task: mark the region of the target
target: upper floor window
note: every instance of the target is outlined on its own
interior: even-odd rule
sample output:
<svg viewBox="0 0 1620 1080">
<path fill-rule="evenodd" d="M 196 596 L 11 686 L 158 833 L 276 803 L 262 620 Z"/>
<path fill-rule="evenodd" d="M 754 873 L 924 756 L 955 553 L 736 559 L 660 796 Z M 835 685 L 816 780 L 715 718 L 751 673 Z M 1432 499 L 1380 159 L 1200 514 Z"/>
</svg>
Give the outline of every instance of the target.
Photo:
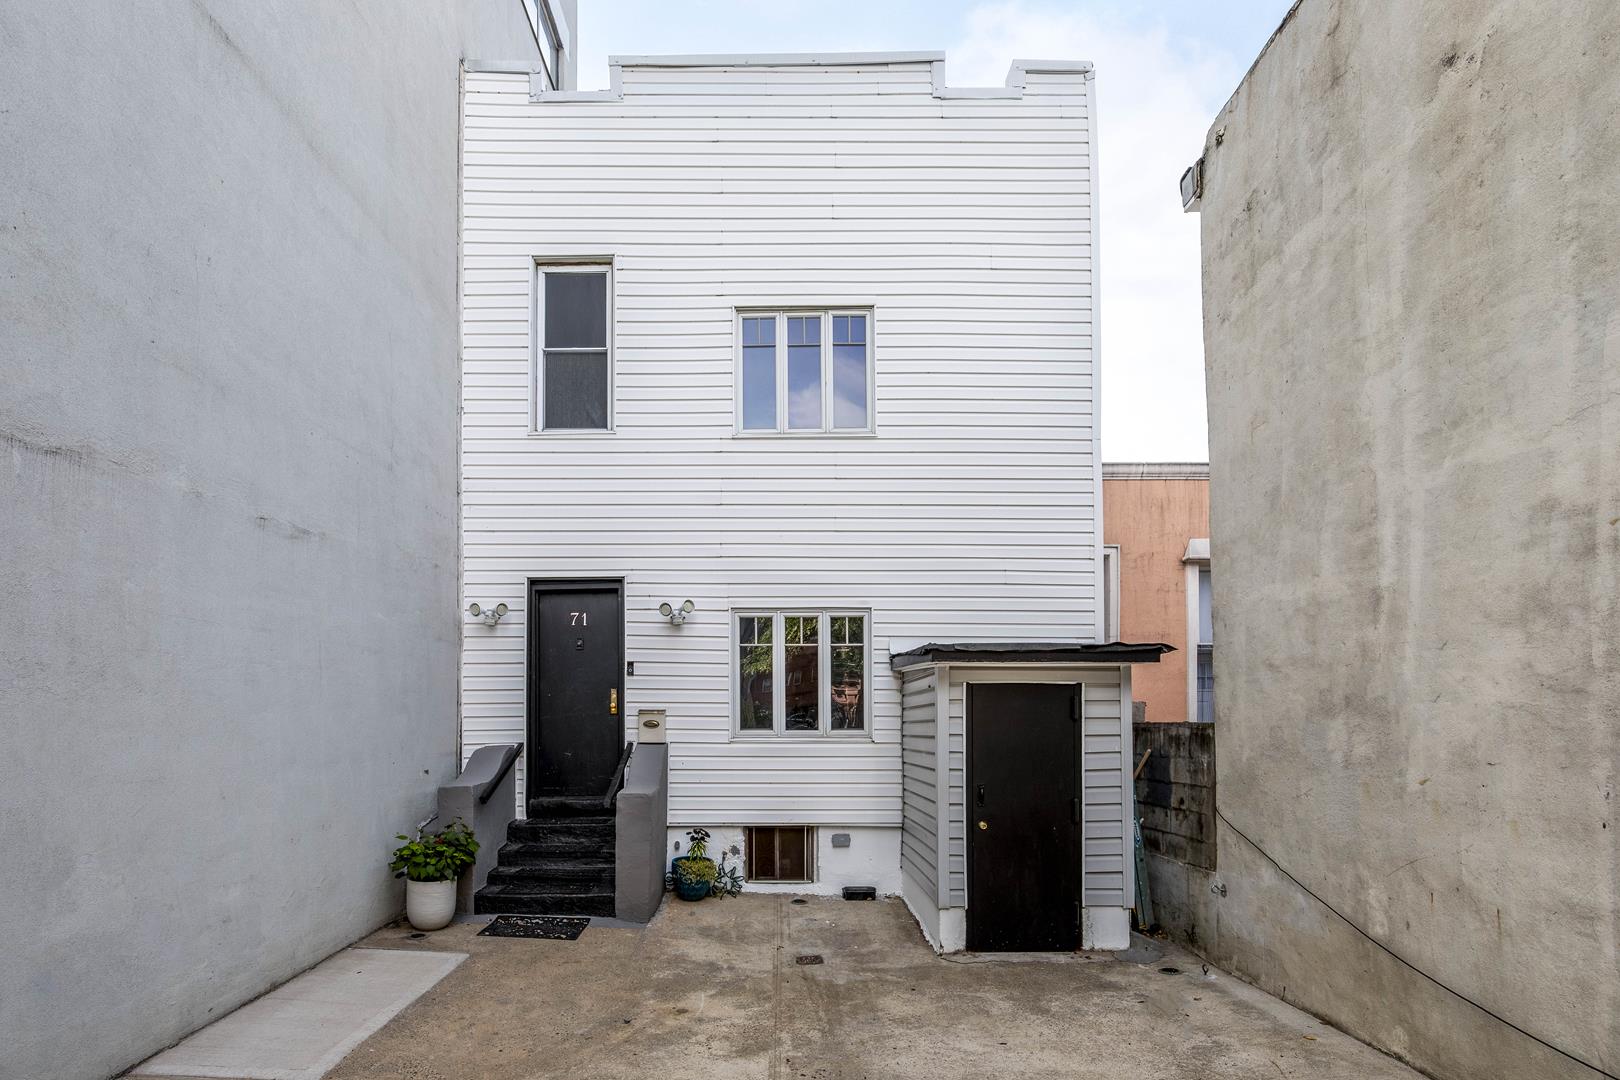
<svg viewBox="0 0 1620 1080">
<path fill-rule="evenodd" d="M 747 433 L 871 432 L 873 383 L 871 312 L 825 310 L 819 311 L 747 312 L 739 314 L 741 351 L 737 381 L 738 431 Z"/>
<path fill-rule="evenodd" d="M 610 334 L 610 268 L 603 265 L 540 266 L 536 294 L 536 319 L 537 335 L 535 428 L 542 431 L 598 431 L 611 429 L 612 372 Z"/>
<path fill-rule="evenodd" d="M 551 90 L 563 89 L 562 80 L 562 50 L 560 29 L 556 24 L 556 13 L 549 0 L 523 0 L 523 5 L 537 44 L 540 49 L 547 83 Z"/>
<path fill-rule="evenodd" d="M 737 710 L 739 734 L 811 734 L 866 732 L 869 707 L 866 691 L 868 660 L 868 616 L 865 612 L 788 611 L 745 613 L 736 615 Z"/>
</svg>

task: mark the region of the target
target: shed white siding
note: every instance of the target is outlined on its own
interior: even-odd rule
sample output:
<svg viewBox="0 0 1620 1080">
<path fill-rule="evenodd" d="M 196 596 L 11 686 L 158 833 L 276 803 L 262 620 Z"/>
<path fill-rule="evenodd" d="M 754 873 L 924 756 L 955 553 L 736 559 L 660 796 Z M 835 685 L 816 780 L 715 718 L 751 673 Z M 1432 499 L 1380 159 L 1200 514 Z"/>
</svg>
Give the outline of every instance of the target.
<svg viewBox="0 0 1620 1080">
<path fill-rule="evenodd" d="M 931 904 L 938 906 L 938 868 L 940 801 L 938 715 L 939 672 L 934 666 L 906 671 L 902 680 L 901 750 L 903 781 L 903 828 L 901 838 L 901 868 L 923 887 Z"/>
<path fill-rule="evenodd" d="M 889 667 L 890 640 L 1097 640 L 1099 628 L 1089 73 L 1027 73 L 1021 95 L 963 99 L 936 97 L 932 61 L 820 67 L 624 67 L 621 96 L 531 101 L 527 76 L 468 73 L 464 157 L 463 602 L 508 603 L 512 613 L 496 627 L 464 627 L 462 750 L 524 738 L 525 579 L 622 576 L 626 582 L 626 727 L 641 707 L 667 709 L 673 824 L 803 823 L 900 826 L 902 817 L 901 691 Z M 771 304 L 871 307 L 875 348 L 875 435 L 739 437 L 734 434 L 735 308 Z M 871 609 L 870 738 L 734 739 L 730 610 L 801 606 Z M 537 260 L 610 257 L 614 266 L 614 428 L 612 434 L 530 434 L 530 292 Z M 656 605 L 692 598 L 698 610 L 680 629 L 659 618 Z"/>
</svg>

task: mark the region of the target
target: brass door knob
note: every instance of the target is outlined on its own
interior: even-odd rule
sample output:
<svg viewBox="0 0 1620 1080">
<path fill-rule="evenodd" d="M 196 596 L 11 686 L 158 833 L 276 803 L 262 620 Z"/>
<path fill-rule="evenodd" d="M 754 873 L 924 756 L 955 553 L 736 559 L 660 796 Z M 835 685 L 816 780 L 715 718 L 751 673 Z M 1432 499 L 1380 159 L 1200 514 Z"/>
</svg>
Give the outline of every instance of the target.
<svg viewBox="0 0 1620 1080">
<path fill-rule="evenodd" d="M 987 821 L 983 820 L 978 820 L 978 828 L 981 830 L 988 830 L 988 825 Z"/>
</svg>

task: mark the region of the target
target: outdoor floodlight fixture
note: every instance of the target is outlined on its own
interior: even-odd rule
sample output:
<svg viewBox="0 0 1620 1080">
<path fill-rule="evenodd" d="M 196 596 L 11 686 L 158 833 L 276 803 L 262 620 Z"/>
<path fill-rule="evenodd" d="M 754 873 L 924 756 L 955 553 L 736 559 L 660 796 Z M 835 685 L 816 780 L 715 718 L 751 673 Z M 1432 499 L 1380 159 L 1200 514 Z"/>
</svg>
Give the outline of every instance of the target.
<svg viewBox="0 0 1620 1080">
<path fill-rule="evenodd" d="M 495 626 L 509 611 L 508 605 L 504 602 L 498 603 L 493 609 L 486 609 L 482 607 L 477 602 L 469 603 L 468 610 L 469 614 L 475 618 L 482 617 L 486 626 Z"/>
<path fill-rule="evenodd" d="M 667 602 L 660 603 L 659 614 L 668 619 L 672 625 L 679 626 L 685 621 L 688 615 L 695 611 L 695 603 L 689 599 L 683 602 L 678 609 Z"/>
</svg>

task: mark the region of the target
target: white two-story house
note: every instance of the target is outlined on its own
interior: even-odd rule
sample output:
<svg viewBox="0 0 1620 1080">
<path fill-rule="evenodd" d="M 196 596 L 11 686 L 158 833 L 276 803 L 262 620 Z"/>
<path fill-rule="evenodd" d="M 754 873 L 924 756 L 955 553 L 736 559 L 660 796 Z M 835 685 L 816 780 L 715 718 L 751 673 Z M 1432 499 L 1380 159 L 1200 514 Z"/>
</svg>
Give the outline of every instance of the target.
<svg viewBox="0 0 1620 1080">
<path fill-rule="evenodd" d="M 669 857 L 693 825 L 712 831 L 716 853 L 734 848 L 750 888 L 832 892 L 863 884 L 904 898 L 938 948 L 1063 948 L 1124 945 L 1131 902 L 1130 667 L 1160 650 L 1104 642 L 1096 327 L 1092 68 L 1083 62 L 1016 63 L 1004 88 L 950 88 L 941 53 L 615 58 L 609 91 L 553 92 L 541 75 L 486 65 L 467 74 L 464 147 L 463 598 L 486 615 L 465 617 L 460 730 L 464 754 L 493 743 L 523 743 L 521 806 L 534 818 L 611 786 L 625 742 L 666 741 Z"/>
</svg>

